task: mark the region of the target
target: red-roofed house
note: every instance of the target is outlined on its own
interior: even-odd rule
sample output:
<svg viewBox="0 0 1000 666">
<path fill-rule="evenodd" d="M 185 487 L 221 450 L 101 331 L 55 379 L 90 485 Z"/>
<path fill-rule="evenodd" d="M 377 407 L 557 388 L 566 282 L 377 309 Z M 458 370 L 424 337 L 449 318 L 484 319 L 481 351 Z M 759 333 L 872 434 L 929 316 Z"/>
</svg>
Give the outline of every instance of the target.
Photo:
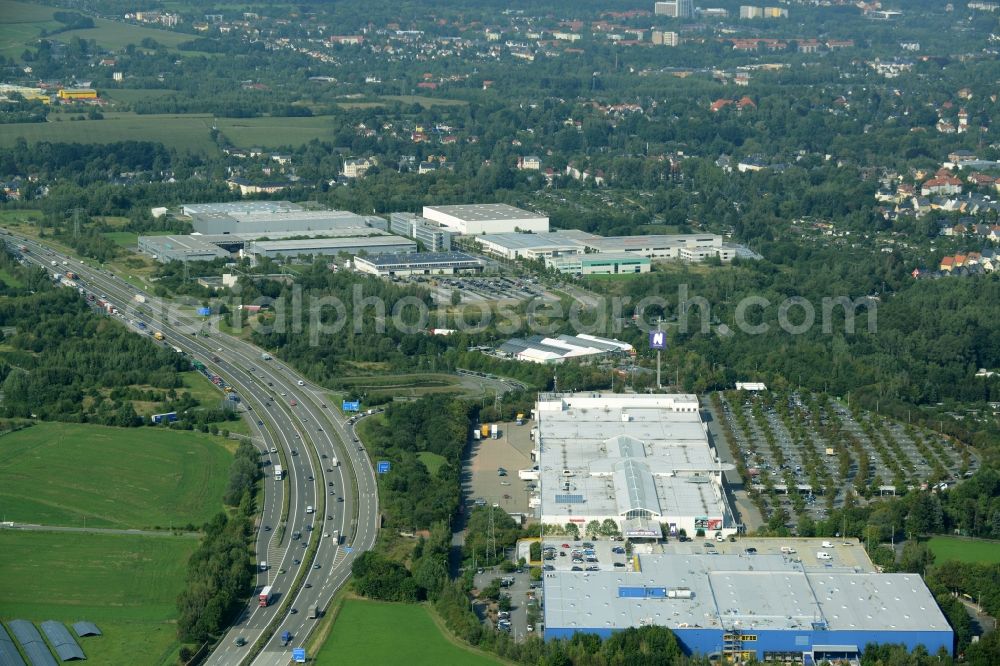
<svg viewBox="0 0 1000 666">
<path fill-rule="evenodd" d="M 938 176 L 924 182 L 921 187 L 921 196 L 928 196 L 934 194 L 960 194 L 962 191 L 962 182 L 958 179 L 952 176 Z"/>
</svg>

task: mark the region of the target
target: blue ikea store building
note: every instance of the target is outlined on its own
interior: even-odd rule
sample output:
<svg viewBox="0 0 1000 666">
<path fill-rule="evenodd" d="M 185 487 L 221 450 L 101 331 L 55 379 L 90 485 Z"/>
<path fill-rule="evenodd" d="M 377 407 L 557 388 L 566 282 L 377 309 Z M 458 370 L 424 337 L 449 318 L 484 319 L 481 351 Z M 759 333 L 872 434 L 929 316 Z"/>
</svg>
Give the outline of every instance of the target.
<svg viewBox="0 0 1000 666">
<path fill-rule="evenodd" d="M 810 566 L 795 558 L 778 553 L 748 555 L 742 552 L 729 554 L 672 552 L 634 556 L 625 570 L 546 572 L 544 579 L 544 638 L 568 638 L 577 632 L 592 633 L 605 637 L 627 627 L 658 625 L 670 628 L 686 653 L 786 663 L 818 663 L 823 659 L 858 657 L 866 644 L 900 643 L 912 650 L 921 644 L 932 654 L 941 649 L 952 653 L 954 633 L 919 574 L 881 574 L 853 566 Z"/>
</svg>

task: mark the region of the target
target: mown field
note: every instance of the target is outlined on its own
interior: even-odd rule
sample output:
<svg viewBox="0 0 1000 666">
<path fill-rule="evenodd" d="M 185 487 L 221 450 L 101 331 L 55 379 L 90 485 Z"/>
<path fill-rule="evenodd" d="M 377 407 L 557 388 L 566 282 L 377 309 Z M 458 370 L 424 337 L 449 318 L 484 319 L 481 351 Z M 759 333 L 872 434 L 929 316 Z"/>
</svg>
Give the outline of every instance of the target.
<svg viewBox="0 0 1000 666">
<path fill-rule="evenodd" d="M 219 149 L 210 139 L 213 117 L 209 114 L 157 114 L 141 115 L 130 112 L 106 112 L 102 120 L 64 120 L 41 123 L 24 123 L 0 125 L 0 148 L 14 145 L 18 138 L 23 138 L 30 144 L 40 141 L 90 143 L 107 143 L 126 140 L 159 142 L 168 147 L 183 151 L 217 154 Z M 284 118 L 216 119 L 218 129 L 237 147 L 261 147 L 270 149 L 286 146 L 300 146 L 314 139 L 331 138 L 334 127 L 332 119 L 328 116 Z M 109 91 L 109 96 L 114 97 L 117 91 Z"/>
<path fill-rule="evenodd" d="M 100 46 L 113 51 L 119 50 L 130 44 L 137 46 L 145 39 L 149 38 L 168 48 L 174 48 L 179 44 L 194 39 L 193 35 L 103 19 L 94 19 L 95 28 L 72 30 L 61 33 L 57 38 L 61 41 L 70 41 L 75 35 L 85 40 L 94 40 Z"/>
<path fill-rule="evenodd" d="M 996 541 L 940 536 L 934 536 L 928 542 L 928 546 L 935 556 L 936 562 L 941 562 L 951 560 L 968 563 L 974 563 L 993 564 L 1000 563 L 1000 542 Z"/>
<path fill-rule="evenodd" d="M 138 115 L 130 112 L 114 113 L 108 112 L 103 120 L 64 120 L 57 122 L 5 124 L 0 126 L 0 148 L 14 145 L 17 139 L 23 137 L 30 145 L 39 141 L 78 143 L 107 143 L 132 140 L 160 142 L 168 147 L 183 151 L 217 154 L 217 147 L 209 139 L 212 121 L 211 114 L 200 114 L 174 115 L 170 114 Z"/>
<path fill-rule="evenodd" d="M 355 599 L 349 599 L 344 602 L 329 637 L 313 662 L 320 666 L 346 664 L 390 664 L 404 662 L 409 666 L 438 666 L 442 664 L 453 666 L 471 666 L 503 664 L 501 660 L 449 640 L 435 623 L 424 606 L 413 604 L 394 604 Z"/>
<path fill-rule="evenodd" d="M 222 498 L 228 478 L 231 455 L 220 438 L 198 433 L 149 428 L 122 429 L 80 424 L 44 423 L 0 437 L 0 504 L 4 520 L 50 525 L 125 528 L 177 527 L 189 524 L 200 526 L 222 509 Z"/>
<path fill-rule="evenodd" d="M 51 17 L 56 9 L 8 0 L 0 0 L 0 55 L 18 58 L 24 50 L 28 42 L 35 39 L 43 29 L 48 31 L 57 28 L 60 24 Z"/>
<path fill-rule="evenodd" d="M 191 538 L 0 530 L 0 578 L 3 582 L 3 593 L 0 597 L 0 618 L 5 622 L 18 618 L 38 622 L 52 619 L 68 623 L 84 620 L 95 622 L 105 635 L 78 640 L 91 665 L 138 664 L 174 664 L 180 646 L 176 638 L 176 598 L 183 587 L 186 563 L 199 541 Z"/>
</svg>

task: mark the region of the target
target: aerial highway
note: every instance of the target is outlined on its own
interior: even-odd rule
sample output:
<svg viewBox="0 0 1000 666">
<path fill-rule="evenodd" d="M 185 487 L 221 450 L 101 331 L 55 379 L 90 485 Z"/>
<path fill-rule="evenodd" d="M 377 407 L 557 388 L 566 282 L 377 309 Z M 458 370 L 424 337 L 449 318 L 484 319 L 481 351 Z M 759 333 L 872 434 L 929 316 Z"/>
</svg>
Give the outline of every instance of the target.
<svg viewBox="0 0 1000 666">
<path fill-rule="evenodd" d="M 307 611 L 314 606 L 322 612 L 350 574 L 351 563 L 361 553 L 372 548 L 377 537 L 379 507 L 374 469 L 351 424 L 330 403 L 322 388 L 310 384 L 292 369 L 257 347 L 205 325 L 205 320 L 163 301 L 110 273 L 63 255 L 32 239 L 11 234 L 5 238 L 27 249 L 21 256 L 54 274 L 73 270 L 77 287 L 114 306 L 123 324 L 140 334 L 139 320 L 146 324 L 146 332 L 161 331 L 164 344 L 182 351 L 220 377 L 237 392 L 264 462 L 264 492 L 256 541 L 256 562 L 267 562 L 267 567 L 258 566 L 257 586 L 249 601 L 206 662 L 217 666 L 251 663 L 249 651 L 259 640 L 267 642 L 252 663 L 264 665 L 289 664 L 292 647 L 301 647 L 316 621 Z M 271 585 L 271 602 L 262 608 L 257 595 L 265 585 Z M 287 471 L 285 480 L 275 479 L 274 468 L 279 464 Z M 307 559 L 311 543 L 318 542 L 313 560 Z M 281 521 L 286 496 L 288 514 L 286 522 Z M 300 585 L 294 584 L 302 570 L 306 571 Z M 292 641 L 281 640 L 287 631 Z"/>
</svg>

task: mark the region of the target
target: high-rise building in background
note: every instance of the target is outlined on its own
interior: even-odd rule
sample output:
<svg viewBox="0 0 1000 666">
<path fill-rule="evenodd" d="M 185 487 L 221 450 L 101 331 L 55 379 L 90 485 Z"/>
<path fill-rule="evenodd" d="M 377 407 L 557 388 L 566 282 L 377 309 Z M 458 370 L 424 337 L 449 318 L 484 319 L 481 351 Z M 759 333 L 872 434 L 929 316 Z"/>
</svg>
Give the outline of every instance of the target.
<svg viewBox="0 0 1000 666">
<path fill-rule="evenodd" d="M 673 18 L 692 18 L 694 14 L 693 0 L 667 0 L 654 3 L 654 15 L 663 16 Z"/>
</svg>

